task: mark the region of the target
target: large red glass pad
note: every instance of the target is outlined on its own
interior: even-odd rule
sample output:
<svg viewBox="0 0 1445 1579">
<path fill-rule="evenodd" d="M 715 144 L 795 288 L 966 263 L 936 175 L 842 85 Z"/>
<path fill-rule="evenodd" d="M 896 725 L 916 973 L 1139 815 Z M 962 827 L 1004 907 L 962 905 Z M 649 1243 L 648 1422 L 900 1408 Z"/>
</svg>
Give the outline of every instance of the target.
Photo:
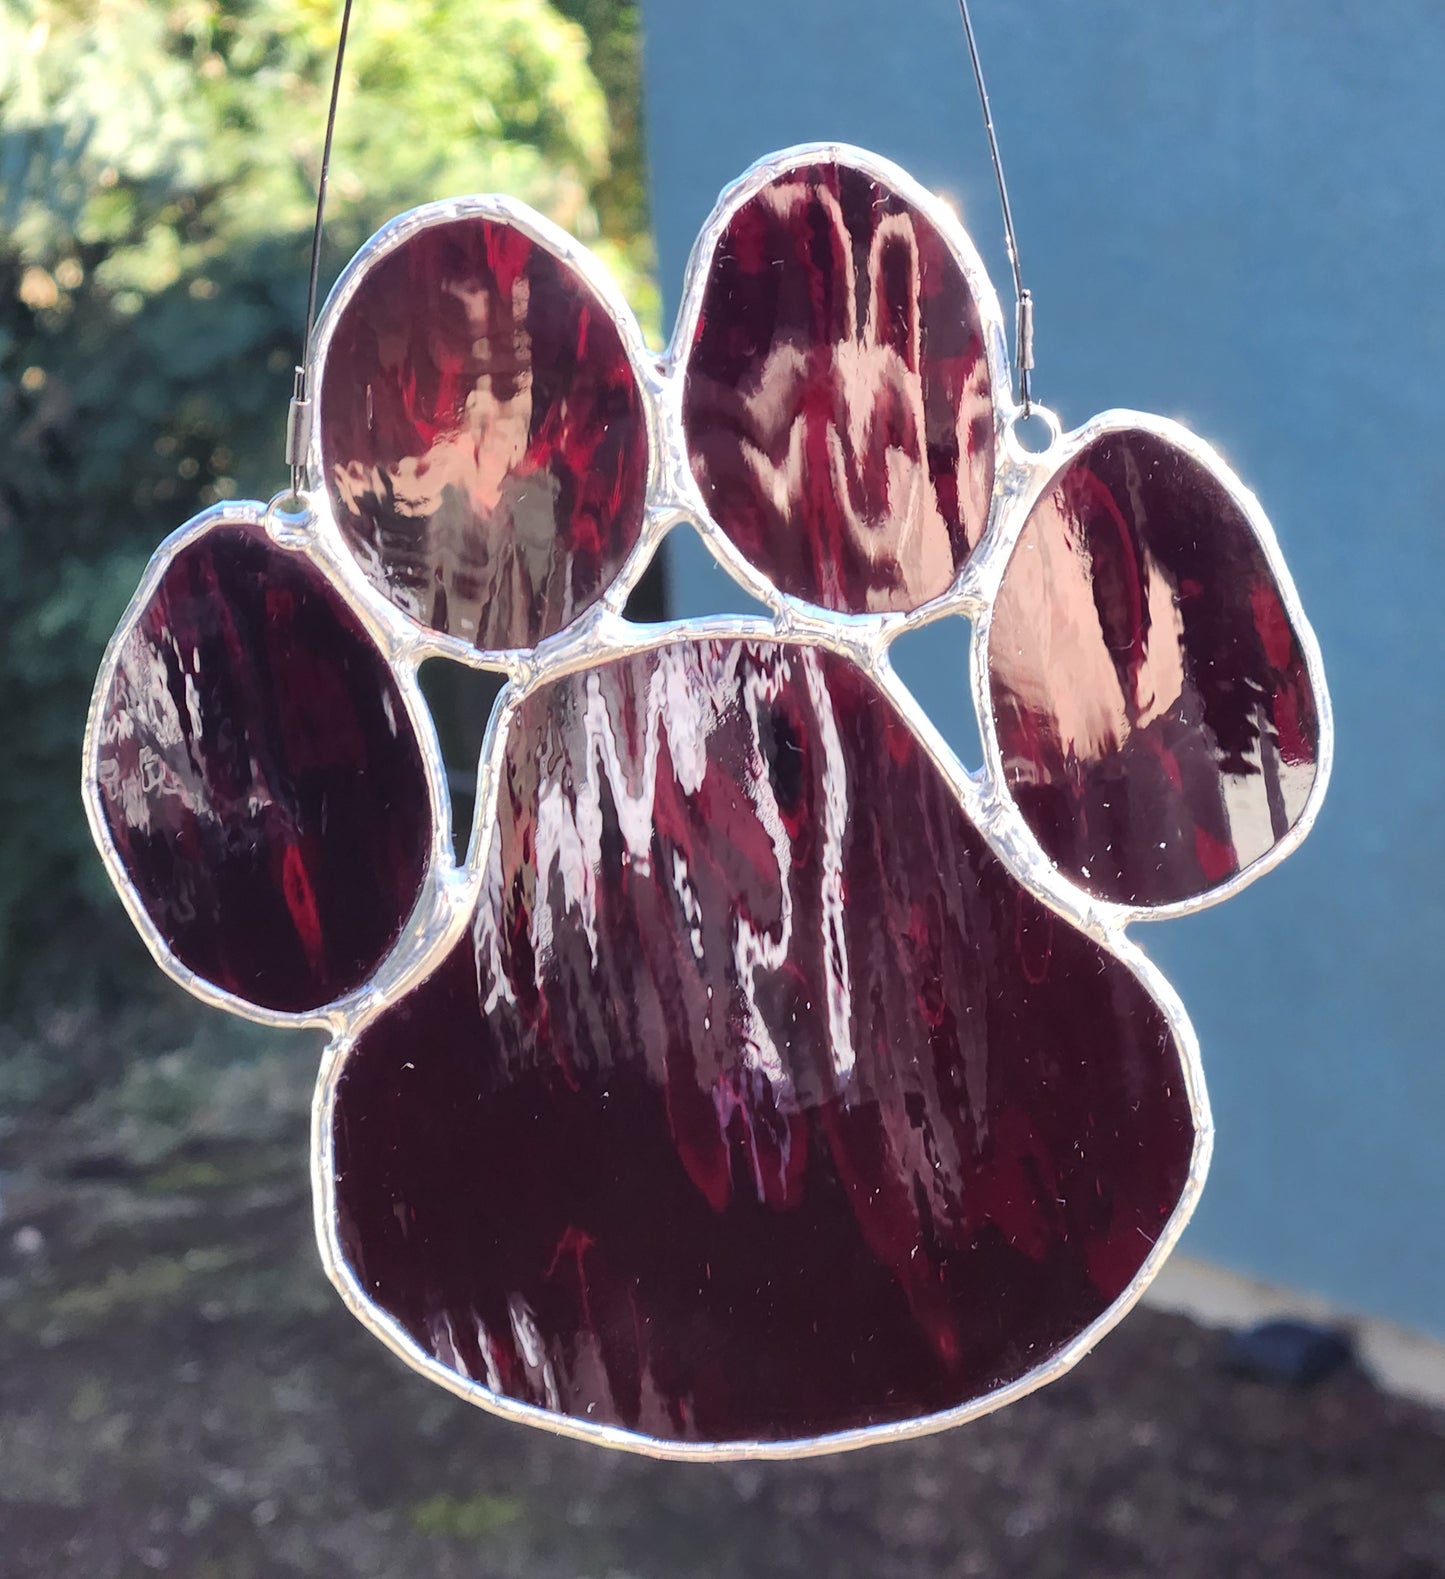
<svg viewBox="0 0 1445 1579">
<path fill-rule="evenodd" d="M 361 1032 L 336 1085 L 332 1141 L 340 1246 L 361 1291 L 427 1355 L 490 1391 L 555 1414 L 673 1442 L 807 1439 L 956 1409 L 1032 1371 L 1077 1337 L 1127 1289 L 1167 1224 L 1189 1176 L 1196 1134 L 1178 1047 L 1159 1006 L 1128 967 L 1022 889 L 990 851 L 912 730 L 861 670 L 844 658 L 793 645 L 684 641 L 540 687 L 511 721 L 481 899 L 469 930 L 427 982 Z"/>
</svg>

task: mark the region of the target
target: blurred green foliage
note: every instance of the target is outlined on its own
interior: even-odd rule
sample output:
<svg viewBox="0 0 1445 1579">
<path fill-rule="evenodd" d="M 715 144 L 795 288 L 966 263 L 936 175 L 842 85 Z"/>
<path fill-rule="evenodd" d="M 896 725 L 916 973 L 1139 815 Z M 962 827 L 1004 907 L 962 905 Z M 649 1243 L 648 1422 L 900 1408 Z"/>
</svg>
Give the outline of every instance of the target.
<svg viewBox="0 0 1445 1579">
<path fill-rule="evenodd" d="M 79 750 L 88 695 L 104 644 L 156 543 L 194 512 L 223 496 L 268 497 L 285 485 L 280 451 L 291 368 L 298 355 L 316 179 L 340 2 L 327 0 L 0 0 L 0 723 L 0 1009 L 100 992 L 139 960 L 85 832 L 78 794 Z M 421 201 L 471 191 L 505 191 L 530 203 L 598 248 L 651 329 L 655 324 L 638 109 L 637 6 L 617 0 L 368 0 L 355 11 L 332 170 L 324 271 L 329 276 L 384 219 Z"/>
</svg>

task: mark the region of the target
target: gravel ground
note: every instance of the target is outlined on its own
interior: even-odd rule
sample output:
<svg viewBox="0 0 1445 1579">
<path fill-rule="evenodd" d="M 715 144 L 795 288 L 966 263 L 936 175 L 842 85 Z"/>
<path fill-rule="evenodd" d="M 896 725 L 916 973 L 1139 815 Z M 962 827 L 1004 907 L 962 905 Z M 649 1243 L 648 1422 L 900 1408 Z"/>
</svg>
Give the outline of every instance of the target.
<svg viewBox="0 0 1445 1579">
<path fill-rule="evenodd" d="M 346 1314 L 315 1263 L 304 1167 L 308 1053 L 298 1040 L 217 1067 L 204 1047 L 148 1059 L 96 1098 L 10 1122 L 0 1196 L 0 1572 L 4 1579 L 97 1579 L 161 1573 L 196 1579 L 291 1579 L 295 1576 L 574 1579 L 747 1579 L 807 1575 L 849 1579 L 1016 1575 L 1032 1579 L 1246 1579 L 1346 1575 L 1445 1579 L 1445 1416 L 1378 1393 L 1363 1376 L 1344 1371 L 1305 1391 L 1282 1390 L 1231 1375 L 1223 1360 L 1226 1338 L 1176 1316 L 1139 1310 L 1069 1377 L 1007 1411 L 940 1437 L 828 1459 L 777 1465 L 667 1465 L 584 1447 L 494 1420 L 412 1376 Z"/>
</svg>

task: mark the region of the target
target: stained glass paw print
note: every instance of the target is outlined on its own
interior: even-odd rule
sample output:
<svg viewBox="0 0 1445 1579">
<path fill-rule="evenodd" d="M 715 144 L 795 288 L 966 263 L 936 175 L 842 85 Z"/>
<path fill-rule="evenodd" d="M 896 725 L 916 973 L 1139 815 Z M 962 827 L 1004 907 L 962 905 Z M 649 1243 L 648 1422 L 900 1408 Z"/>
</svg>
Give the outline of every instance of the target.
<svg viewBox="0 0 1445 1579">
<path fill-rule="evenodd" d="M 331 1029 L 316 1096 L 314 1171 L 321 1254 L 347 1305 L 413 1367 L 492 1411 L 593 1440 L 670 1456 L 788 1455 L 936 1429 L 1003 1404 L 1064 1371 L 1130 1307 L 1182 1229 L 1202 1185 L 1212 1137 L 1196 1046 L 1181 1004 L 1124 928 L 1222 899 L 1281 858 L 1307 831 L 1329 775 L 1329 710 L 1316 648 L 1259 506 L 1212 450 L 1174 423 L 1113 411 L 1031 455 L 1017 443 L 1000 307 L 969 240 L 947 208 L 877 157 L 829 144 L 773 156 L 724 194 L 695 251 L 673 346 L 656 358 L 613 288 L 574 242 L 522 206 L 491 197 L 432 205 L 397 219 L 364 248 L 332 295 L 318 333 L 307 508 L 220 505 L 160 550 L 105 659 L 86 745 L 86 805 L 115 882 L 162 967 L 206 999 L 268 1023 Z M 506 676 L 482 750 L 469 854 L 456 860 L 441 757 L 416 670 L 438 656 Z M 767 612 L 652 626 L 624 618 L 626 598 L 668 532 L 692 528 Z M 892 670 L 890 643 L 931 620 L 956 628 L 960 697 L 969 635 L 985 765 L 967 773 Z"/>
</svg>

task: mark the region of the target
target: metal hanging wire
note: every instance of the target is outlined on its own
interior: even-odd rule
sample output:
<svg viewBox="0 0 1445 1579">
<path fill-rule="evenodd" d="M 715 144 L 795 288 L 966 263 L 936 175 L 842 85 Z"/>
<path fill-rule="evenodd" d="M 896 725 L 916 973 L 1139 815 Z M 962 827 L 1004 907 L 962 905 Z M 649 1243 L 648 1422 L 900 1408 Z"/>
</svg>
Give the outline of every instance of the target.
<svg viewBox="0 0 1445 1579">
<path fill-rule="evenodd" d="M 311 248 L 306 312 L 301 359 L 294 372 L 293 394 L 288 411 L 285 459 L 291 470 L 292 495 L 299 499 L 309 438 L 311 407 L 309 370 L 317 301 L 321 244 L 329 173 L 345 53 L 353 0 L 345 0 L 340 26 L 318 183 L 316 209 Z"/>
<path fill-rule="evenodd" d="M 1024 286 L 1009 197 L 988 94 L 967 0 L 958 0 L 1001 205 L 1007 252 L 1013 278 L 1016 303 L 1016 360 L 1018 371 L 1018 400 L 1025 420 L 1030 415 L 1032 407 L 1031 377 L 1034 367 L 1033 299 L 1031 291 Z"/>
</svg>

